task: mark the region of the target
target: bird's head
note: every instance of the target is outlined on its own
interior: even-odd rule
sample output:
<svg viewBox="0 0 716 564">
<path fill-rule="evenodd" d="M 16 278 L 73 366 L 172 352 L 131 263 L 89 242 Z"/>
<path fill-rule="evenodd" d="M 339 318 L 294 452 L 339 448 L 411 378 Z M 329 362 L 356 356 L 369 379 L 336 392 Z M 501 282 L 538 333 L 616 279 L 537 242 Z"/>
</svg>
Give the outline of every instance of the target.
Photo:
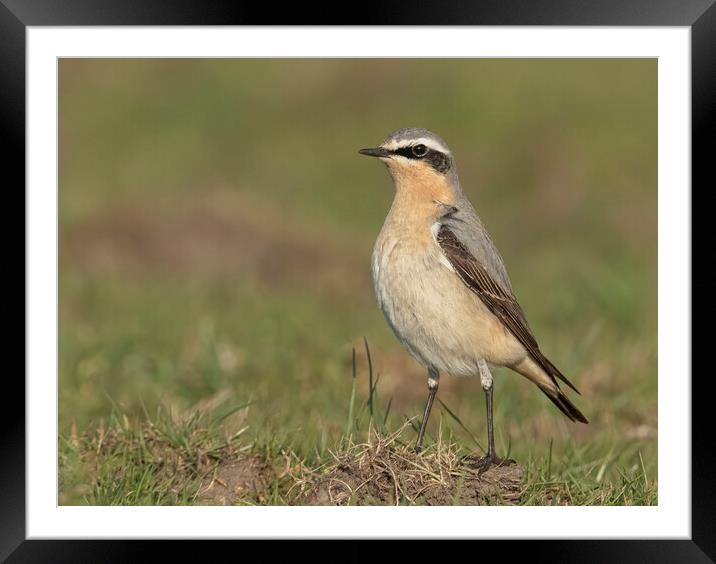
<svg viewBox="0 0 716 564">
<path fill-rule="evenodd" d="M 451 195 L 459 189 L 455 164 L 452 154 L 446 143 L 437 135 L 428 130 L 420 128 L 405 128 L 396 131 L 388 136 L 379 147 L 362 149 L 358 153 L 378 158 L 386 164 L 392 177 L 397 191 L 407 190 L 413 193 L 431 193 L 438 189 Z"/>
</svg>

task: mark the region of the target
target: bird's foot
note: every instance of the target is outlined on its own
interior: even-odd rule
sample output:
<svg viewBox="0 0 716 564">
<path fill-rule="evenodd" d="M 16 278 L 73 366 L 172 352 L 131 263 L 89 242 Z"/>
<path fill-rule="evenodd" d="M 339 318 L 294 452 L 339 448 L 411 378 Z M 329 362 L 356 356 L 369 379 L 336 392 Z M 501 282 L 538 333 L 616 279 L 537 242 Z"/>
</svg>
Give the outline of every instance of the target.
<svg viewBox="0 0 716 564">
<path fill-rule="evenodd" d="M 489 454 L 485 456 L 477 459 L 473 462 L 474 467 L 478 469 L 478 476 L 480 476 L 486 472 L 490 468 L 494 466 L 498 467 L 503 466 L 508 466 L 516 463 L 514 459 L 504 458 L 500 458 L 493 454 Z"/>
</svg>

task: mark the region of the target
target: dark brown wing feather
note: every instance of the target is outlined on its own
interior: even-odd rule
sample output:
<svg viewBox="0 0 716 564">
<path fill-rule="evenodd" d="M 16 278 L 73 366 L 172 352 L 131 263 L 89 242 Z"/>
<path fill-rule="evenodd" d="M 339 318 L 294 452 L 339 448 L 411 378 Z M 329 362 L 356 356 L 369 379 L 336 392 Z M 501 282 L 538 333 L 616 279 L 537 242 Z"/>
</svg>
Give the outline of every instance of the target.
<svg viewBox="0 0 716 564">
<path fill-rule="evenodd" d="M 523 311 L 514 297 L 493 280 L 486 268 L 478 261 L 472 255 L 463 244 L 447 226 L 442 225 L 437 236 L 437 240 L 443 252 L 462 280 L 483 302 L 493 314 L 501 320 L 505 325 L 518 339 L 526 349 L 532 358 L 538 363 L 553 380 L 557 377 L 575 391 L 580 393 L 544 355 L 539 349 L 537 342 L 525 318 Z"/>
</svg>

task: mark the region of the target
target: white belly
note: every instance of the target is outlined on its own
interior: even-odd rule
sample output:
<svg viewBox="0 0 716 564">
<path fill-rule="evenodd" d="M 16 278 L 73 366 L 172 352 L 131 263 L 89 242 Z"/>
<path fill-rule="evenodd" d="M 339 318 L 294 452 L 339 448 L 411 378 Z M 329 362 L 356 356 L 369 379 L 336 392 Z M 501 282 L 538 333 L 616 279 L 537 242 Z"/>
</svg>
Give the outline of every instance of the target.
<svg viewBox="0 0 716 564">
<path fill-rule="evenodd" d="M 372 262 L 372 270 L 374 289 L 379 305 L 397 337 L 421 364 L 453 375 L 466 376 L 479 374 L 478 362 L 483 359 L 493 364 L 510 366 L 523 359 L 526 352 L 519 342 L 486 307 L 478 297 L 466 287 L 449 265 L 435 242 L 409 242 L 404 238 L 386 236 L 382 233 L 375 245 Z"/>
</svg>

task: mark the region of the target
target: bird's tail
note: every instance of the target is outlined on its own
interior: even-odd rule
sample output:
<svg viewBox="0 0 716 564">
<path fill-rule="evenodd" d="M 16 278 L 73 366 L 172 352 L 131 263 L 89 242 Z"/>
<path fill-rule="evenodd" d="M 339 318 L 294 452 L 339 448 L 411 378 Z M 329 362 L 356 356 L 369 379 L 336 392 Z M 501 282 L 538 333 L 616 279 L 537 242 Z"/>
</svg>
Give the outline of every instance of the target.
<svg viewBox="0 0 716 564">
<path fill-rule="evenodd" d="M 582 423 L 589 423 L 586 418 L 579 410 L 558 387 L 548 387 L 537 383 L 538 386 L 553 403 L 572 421 L 578 421 Z"/>
<path fill-rule="evenodd" d="M 573 422 L 577 421 L 584 423 L 589 423 L 586 418 L 561 390 L 554 375 L 549 372 L 555 371 L 562 376 L 557 369 L 550 363 L 546 365 L 551 371 L 547 371 L 542 363 L 538 363 L 529 356 L 512 368 L 536 384 L 559 409 Z M 559 379 L 567 380 L 563 376 Z M 573 389 L 575 387 L 570 384 Z"/>
</svg>

